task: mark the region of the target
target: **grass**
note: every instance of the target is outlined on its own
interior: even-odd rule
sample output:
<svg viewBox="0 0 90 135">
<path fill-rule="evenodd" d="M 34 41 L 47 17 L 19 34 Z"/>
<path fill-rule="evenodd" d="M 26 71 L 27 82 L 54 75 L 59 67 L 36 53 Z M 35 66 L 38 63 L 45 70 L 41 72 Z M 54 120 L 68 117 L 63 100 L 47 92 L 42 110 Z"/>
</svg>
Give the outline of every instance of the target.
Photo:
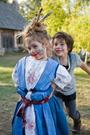
<svg viewBox="0 0 90 135">
<path fill-rule="evenodd" d="M 17 95 L 14 87 L 13 84 L 11 77 L 11 75 L 13 68 L 15 65 L 15 63 L 25 54 L 21 54 L 15 53 L 17 54 L 7 54 L 4 56 L 0 56 L 0 135 L 10 135 L 11 127 L 11 121 L 14 110 L 15 105 L 17 100 L 18 100 L 18 95 Z"/>
<path fill-rule="evenodd" d="M 90 94 L 89 96 L 90 90 L 90 76 L 88 75 L 83 71 L 79 69 L 75 71 L 76 79 L 77 84 L 76 82 L 77 92 L 77 104 L 81 114 L 82 120 L 82 129 L 83 133 L 82 131 L 81 135 L 89 135 L 90 133 Z"/>
<path fill-rule="evenodd" d="M 21 54 L 15 53 L 17 54 L 9 54 L 0 57 L 0 135 L 10 135 L 11 127 L 11 121 L 15 106 L 16 102 L 17 101 L 19 97 L 16 93 L 11 77 L 11 75 L 13 68 L 15 64 L 23 55 Z M 81 135 L 90 135 L 90 94 L 89 96 L 90 90 L 90 76 L 89 76 L 84 72 L 82 70 L 78 69 L 79 70 L 75 70 L 76 81 L 77 91 L 77 104 L 79 109 L 81 113 L 82 119 L 82 130 Z M 70 118 L 70 124 L 72 124 L 72 122 Z"/>
</svg>

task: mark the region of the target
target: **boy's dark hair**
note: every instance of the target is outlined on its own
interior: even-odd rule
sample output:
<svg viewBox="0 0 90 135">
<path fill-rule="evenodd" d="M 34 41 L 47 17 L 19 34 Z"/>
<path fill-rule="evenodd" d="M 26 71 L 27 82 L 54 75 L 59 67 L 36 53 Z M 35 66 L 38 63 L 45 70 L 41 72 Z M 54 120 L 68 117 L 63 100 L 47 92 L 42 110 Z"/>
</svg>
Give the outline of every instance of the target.
<svg viewBox="0 0 90 135">
<path fill-rule="evenodd" d="M 70 37 L 72 36 L 64 32 L 57 32 L 54 36 L 52 40 L 52 43 L 54 43 L 54 39 L 58 38 L 59 39 L 64 39 L 66 43 L 69 50 L 69 52 L 71 52 L 73 48 L 74 41 L 72 37 Z"/>
</svg>

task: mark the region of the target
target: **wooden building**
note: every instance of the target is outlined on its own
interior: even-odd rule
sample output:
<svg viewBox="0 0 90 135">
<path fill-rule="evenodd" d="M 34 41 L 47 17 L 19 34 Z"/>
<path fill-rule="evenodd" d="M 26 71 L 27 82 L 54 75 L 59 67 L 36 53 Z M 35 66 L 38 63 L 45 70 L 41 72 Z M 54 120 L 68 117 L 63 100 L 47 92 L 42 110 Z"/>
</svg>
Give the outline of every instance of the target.
<svg viewBox="0 0 90 135">
<path fill-rule="evenodd" d="M 16 37 L 17 33 L 23 30 L 24 27 L 26 22 L 24 18 L 21 15 L 18 10 L 18 6 L 16 2 L 15 4 L 14 0 L 13 3 L 9 4 L 10 3 L 4 3 L 0 2 L 0 50 L 3 51 L 1 50 L 9 51 L 14 49 L 17 48 L 22 45 L 22 39 L 19 38 L 18 40 Z"/>
</svg>

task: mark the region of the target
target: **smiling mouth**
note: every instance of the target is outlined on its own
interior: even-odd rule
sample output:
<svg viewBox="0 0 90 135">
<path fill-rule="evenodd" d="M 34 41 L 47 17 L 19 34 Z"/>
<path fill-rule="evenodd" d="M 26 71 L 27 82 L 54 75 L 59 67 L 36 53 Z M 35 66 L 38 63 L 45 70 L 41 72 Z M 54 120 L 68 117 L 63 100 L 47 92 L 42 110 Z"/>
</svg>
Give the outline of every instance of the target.
<svg viewBox="0 0 90 135">
<path fill-rule="evenodd" d="M 57 52 L 61 52 L 63 50 L 54 50 Z"/>
<path fill-rule="evenodd" d="M 37 53 L 33 53 L 30 55 L 35 56 L 36 56 L 40 53 L 38 52 Z"/>
<path fill-rule="evenodd" d="M 37 53 L 34 53 L 30 55 L 35 56 L 39 54 Z"/>
</svg>

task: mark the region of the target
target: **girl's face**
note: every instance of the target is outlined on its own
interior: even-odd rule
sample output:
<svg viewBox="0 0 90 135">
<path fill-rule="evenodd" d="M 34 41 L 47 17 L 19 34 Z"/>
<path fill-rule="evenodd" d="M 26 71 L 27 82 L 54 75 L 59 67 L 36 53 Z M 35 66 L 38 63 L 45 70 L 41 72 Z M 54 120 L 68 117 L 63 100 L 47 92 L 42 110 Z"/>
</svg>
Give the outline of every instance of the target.
<svg viewBox="0 0 90 135">
<path fill-rule="evenodd" d="M 46 53 L 45 48 L 43 44 L 37 41 L 31 41 L 29 45 L 28 46 L 28 51 L 30 55 L 34 57 L 34 58 L 38 60 L 41 59 L 45 58 Z"/>
<path fill-rule="evenodd" d="M 55 54 L 59 57 L 63 57 L 67 55 L 68 55 L 68 48 L 66 43 L 64 39 L 61 39 L 55 38 L 53 44 L 53 50 Z"/>
</svg>

